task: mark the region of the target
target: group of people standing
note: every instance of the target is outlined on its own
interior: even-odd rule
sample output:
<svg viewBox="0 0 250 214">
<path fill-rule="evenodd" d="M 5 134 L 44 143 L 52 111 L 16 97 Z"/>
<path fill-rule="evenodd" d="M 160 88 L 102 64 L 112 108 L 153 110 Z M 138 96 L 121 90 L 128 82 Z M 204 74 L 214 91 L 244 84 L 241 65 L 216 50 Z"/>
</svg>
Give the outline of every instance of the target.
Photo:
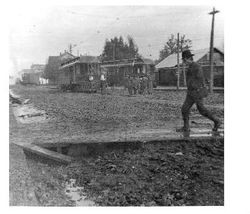
<svg viewBox="0 0 250 214">
<path fill-rule="evenodd" d="M 152 94 L 153 87 L 153 83 L 152 79 L 149 75 L 145 75 L 143 76 L 131 76 L 125 77 L 124 82 L 124 87 L 128 89 L 129 95 L 144 94 L 142 95 L 148 94 Z"/>
<path fill-rule="evenodd" d="M 149 75 L 138 76 L 134 75 L 131 75 L 126 77 L 125 76 L 123 84 L 125 89 L 128 89 L 129 95 L 144 94 L 142 95 L 148 94 L 152 94 L 153 88 L 153 82 L 151 76 Z M 108 85 L 108 81 L 106 76 L 105 73 L 101 73 L 99 81 L 99 88 L 101 93 L 104 93 Z M 89 77 L 90 87 L 93 87 L 94 81 L 95 83 L 93 75 L 90 75 Z"/>
<path fill-rule="evenodd" d="M 98 89 L 99 88 L 102 94 L 104 93 L 107 87 L 106 75 L 103 73 L 101 73 L 99 81 L 95 82 L 97 81 L 94 81 L 94 77 L 93 75 L 89 75 L 89 80 L 90 86 L 89 86 L 91 89 L 95 86 L 93 85 L 98 83 L 96 82 L 99 82 L 98 87 L 99 85 Z"/>
</svg>

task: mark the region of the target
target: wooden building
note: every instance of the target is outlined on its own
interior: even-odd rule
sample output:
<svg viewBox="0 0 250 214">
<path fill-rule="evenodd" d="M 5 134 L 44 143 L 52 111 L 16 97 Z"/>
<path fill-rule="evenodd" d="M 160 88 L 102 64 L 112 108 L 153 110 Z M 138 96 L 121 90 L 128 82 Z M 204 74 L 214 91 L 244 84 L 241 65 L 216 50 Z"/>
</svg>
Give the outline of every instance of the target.
<svg viewBox="0 0 250 214">
<path fill-rule="evenodd" d="M 60 70 L 61 64 L 75 58 L 75 56 L 70 53 L 66 51 L 64 53 L 60 53 L 59 56 L 49 56 L 47 62 L 45 66 L 44 77 L 49 80 L 49 84 L 59 84 L 59 80 Z"/>
<path fill-rule="evenodd" d="M 30 84 L 37 85 L 41 84 L 41 81 L 40 81 L 43 77 L 45 65 L 37 64 L 32 64 L 30 68 L 31 69 L 23 69 L 21 72 L 21 82 L 24 84 Z"/>
</svg>

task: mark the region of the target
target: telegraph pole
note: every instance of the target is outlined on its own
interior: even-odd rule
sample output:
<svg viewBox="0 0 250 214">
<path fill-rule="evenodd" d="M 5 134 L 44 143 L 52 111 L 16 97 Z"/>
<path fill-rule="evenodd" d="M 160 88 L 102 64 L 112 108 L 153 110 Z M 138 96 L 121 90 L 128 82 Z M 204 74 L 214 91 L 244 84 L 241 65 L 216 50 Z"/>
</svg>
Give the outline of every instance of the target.
<svg viewBox="0 0 250 214">
<path fill-rule="evenodd" d="M 180 73 L 179 58 L 179 32 L 177 35 L 177 90 L 179 90 L 180 82 Z"/>
<path fill-rule="evenodd" d="M 69 44 L 69 53 L 72 53 L 72 44 Z"/>
<path fill-rule="evenodd" d="M 184 82 L 184 87 L 186 87 L 186 76 L 185 65 L 186 64 L 182 63 L 182 67 L 183 71 L 182 69 Z"/>
<path fill-rule="evenodd" d="M 217 9 L 216 11 L 214 7 L 213 10 L 213 11 L 208 14 L 211 15 L 212 15 L 212 24 L 211 29 L 210 46 L 210 88 L 209 86 L 210 93 L 213 93 L 214 77 L 214 61 L 213 57 L 214 53 L 214 24 L 215 14 L 219 12 Z"/>
<path fill-rule="evenodd" d="M 113 61 L 115 61 L 115 42 L 113 45 Z"/>
</svg>

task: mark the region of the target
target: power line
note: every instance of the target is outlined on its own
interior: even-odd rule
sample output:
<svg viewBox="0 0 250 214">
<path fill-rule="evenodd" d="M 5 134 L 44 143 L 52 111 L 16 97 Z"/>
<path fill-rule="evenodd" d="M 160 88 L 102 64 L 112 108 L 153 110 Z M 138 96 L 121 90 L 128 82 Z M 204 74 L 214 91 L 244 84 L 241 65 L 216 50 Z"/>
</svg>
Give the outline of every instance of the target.
<svg viewBox="0 0 250 214">
<path fill-rule="evenodd" d="M 111 16 L 95 14 L 83 12 L 78 12 L 67 10 L 68 13 L 75 15 L 80 15 L 94 17 L 99 18 L 114 19 L 118 20 L 127 19 L 132 19 L 145 18 L 160 17 L 164 16 L 168 16 L 174 13 L 175 16 L 170 18 L 176 18 L 176 15 L 179 13 L 175 11 L 175 12 L 168 11 L 168 12 L 160 14 L 153 14 L 145 15 L 127 16 L 115 16 L 111 17 Z M 178 12 L 185 16 L 192 16 L 193 14 L 189 13 L 191 14 L 180 12 Z"/>
</svg>

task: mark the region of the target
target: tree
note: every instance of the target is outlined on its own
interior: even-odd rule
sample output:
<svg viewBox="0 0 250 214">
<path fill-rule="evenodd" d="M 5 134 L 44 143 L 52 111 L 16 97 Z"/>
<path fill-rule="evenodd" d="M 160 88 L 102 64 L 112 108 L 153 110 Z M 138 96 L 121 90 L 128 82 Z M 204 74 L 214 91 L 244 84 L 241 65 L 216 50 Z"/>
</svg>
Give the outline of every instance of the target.
<svg viewBox="0 0 250 214">
<path fill-rule="evenodd" d="M 122 36 L 118 37 L 115 37 L 111 39 L 110 40 L 106 39 L 104 47 L 104 49 L 101 56 L 102 60 L 102 61 L 115 60 L 125 59 L 138 57 L 139 56 L 138 49 L 137 45 L 135 44 L 134 39 L 130 36 L 127 37 L 127 41 L 129 42 L 124 42 L 124 40 Z"/>
<path fill-rule="evenodd" d="M 134 41 L 134 39 L 129 35 L 127 36 L 128 44 L 128 54 L 129 58 L 133 58 L 138 57 L 139 53 L 138 55 L 138 48 Z"/>
<path fill-rule="evenodd" d="M 159 56 L 159 61 L 163 60 L 165 58 L 174 53 L 177 53 L 177 39 L 172 33 L 170 37 L 164 46 L 164 48 L 160 51 Z M 179 46 L 179 51 L 182 52 L 183 50 L 191 48 L 192 42 L 190 39 L 186 39 L 184 34 L 180 37 Z"/>
</svg>

